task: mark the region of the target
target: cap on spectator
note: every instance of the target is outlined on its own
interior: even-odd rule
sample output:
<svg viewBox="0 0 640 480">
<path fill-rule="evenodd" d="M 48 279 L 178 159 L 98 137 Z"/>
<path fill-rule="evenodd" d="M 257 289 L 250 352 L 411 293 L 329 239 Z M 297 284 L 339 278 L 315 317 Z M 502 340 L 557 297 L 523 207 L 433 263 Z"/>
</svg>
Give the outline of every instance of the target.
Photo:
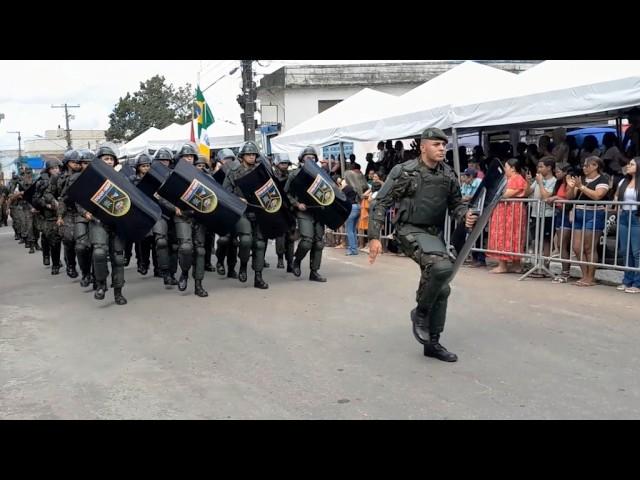
<svg viewBox="0 0 640 480">
<path fill-rule="evenodd" d="M 473 168 L 468 168 L 464 170 L 465 171 L 461 174 L 472 177 L 476 177 L 477 175 L 477 171 Z"/>
<path fill-rule="evenodd" d="M 428 128 L 423 131 L 421 135 L 421 139 L 436 140 L 442 140 L 448 143 L 448 138 L 442 130 L 438 128 Z"/>
</svg>

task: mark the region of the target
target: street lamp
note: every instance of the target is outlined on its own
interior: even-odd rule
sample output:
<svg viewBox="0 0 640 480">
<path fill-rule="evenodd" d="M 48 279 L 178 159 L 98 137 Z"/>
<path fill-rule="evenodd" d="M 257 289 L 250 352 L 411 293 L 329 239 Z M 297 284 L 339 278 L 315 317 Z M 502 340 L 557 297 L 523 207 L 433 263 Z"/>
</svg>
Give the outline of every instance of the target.
<svg viewBox="0 0 640 480">
<path fill-rule="evenodd" d="M 231 70 L 228 74 L 224 74 L 204 89 L 202 91 L 204 94 L 204 90 L 205 91 L 227 76 L 233 75 L 239 68 L 240 67 L 235 67 L 235 68 Z"/>
<path fill-rule="evenodd" d="M 11 133 L 18 134 L 19 150 L 19 159 L 23 158 L 22 157 L 21 148 L 21 132 L 19 131 L 7 131 L 7 133 Z"/>
</svg>

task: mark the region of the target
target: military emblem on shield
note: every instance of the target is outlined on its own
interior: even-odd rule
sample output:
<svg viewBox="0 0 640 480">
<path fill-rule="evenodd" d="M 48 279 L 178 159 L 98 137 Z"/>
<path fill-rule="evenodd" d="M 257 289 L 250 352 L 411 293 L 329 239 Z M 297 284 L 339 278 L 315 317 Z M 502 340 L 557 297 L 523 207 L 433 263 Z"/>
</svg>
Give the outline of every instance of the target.
<svg viewBox="0 0 640 480">
<path fill-rule="evenodd" d="M 98 190 L 91 198 L 91 202 L 93 203 L 110 215 L 116 217 L 124 216 L 129 210 L 131 206 L 131 201 L 128 195 L 116 185 L 109 180 L 106 180 Z"/>
<path fill-rule="evenodd" d="M 213 212 L 216 209 L 218 201 L 217 197 L 213 191 L 196 179 L 194 179 L 187 190 L 183 194 L 180 198 L 194 209 L 199 212 L 204 214 Z"/>
<path fill-rule="evenodd" d="M 329 183 L 319 174 L 317 174 L 315 180 L 307 190 L 307 191 L 314 199 L 317 203 L 323 206 L 328 206 L 332 204 L 335 198 L 335 193 L 333 189 Z"/>
<path fill-rule="evenodd" d="M 277 187 L 273 181 L 273 179 L 269 179 L 261 188 L 255 191 L 255 194 L 258 200 L 266 212 L 273 213 L 278 212 L 282 205 L 282 197 Z"/>
</svg>

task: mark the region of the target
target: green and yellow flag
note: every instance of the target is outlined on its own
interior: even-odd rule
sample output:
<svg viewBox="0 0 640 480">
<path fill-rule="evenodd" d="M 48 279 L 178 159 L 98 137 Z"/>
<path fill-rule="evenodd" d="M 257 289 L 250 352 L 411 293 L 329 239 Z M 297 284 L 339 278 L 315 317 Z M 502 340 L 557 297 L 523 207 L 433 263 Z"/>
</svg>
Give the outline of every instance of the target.
<svg viewBox="0 0 640 480">
<path fill-rule="evenodd" d="M 201 153 L 208 158 L 210 154 L 210 148 L 208 136 L 206 131 L 208 127 L 212 125 L 215 121 L 212 113 L 199 86 L 196 87 L 196 101 L 194 107 L 194 117 L 197 121 L 198 129 L 198 146 Z"/>
</svg>

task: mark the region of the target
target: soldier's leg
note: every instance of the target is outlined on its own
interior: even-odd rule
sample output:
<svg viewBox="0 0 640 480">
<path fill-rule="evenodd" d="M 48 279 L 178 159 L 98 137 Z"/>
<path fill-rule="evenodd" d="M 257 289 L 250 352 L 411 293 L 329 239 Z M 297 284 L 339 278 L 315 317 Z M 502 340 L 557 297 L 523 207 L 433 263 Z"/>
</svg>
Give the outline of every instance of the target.
<svg viewBox="0 0 640 480">
<path fill-rule="evenodd" d="M 267 289 L 269 285 L 262 279 L 262 272 L 265 266 L 265 261 L 266 241 L 257 223 L 258 222 L 252 222 L 252 239 L 253 269 L 255 273 L 254 288 Z"/>
<path fill-rule="evenodd" d="M 41 235 L 42 237 L 42 241 L 41 243 L 42 247 L 43 265 L 47 266 L 51 264 L 51 244 L 50 239 L 52 235 L 52 227 L 56 225 L 49 219 L 42 219 L 41 223 L 42 231 Z"/>
<path fill-rule="evenodd" d="M 313 243 L 310 255 L 310 272 L 309 281 L 326 282 L 326 278 L 320 275 L 319 271 L 321 264 L 324 245 L 324 232 L 325 230 L 324 225 L 317 221 L 314 221 L 314 228 Z"/>
<path fill-rule="evenodd" d="M 60 258 L 61 248 L 61 242 L 60 227 L 56 226 L 55 219 L 46 219 L 44 226 L 45 240 L 49 246 L 52 263 L 52 275 L 57 275 L 61 266 Z"/>
<path fill-rule="evenodd" d="M 74 226 L 74 231 L 75 249 L 78 265 L 79 265 L 82 277 L 80 285 L 84 287 L 88 286 L 91 280 L 92 261 L 91 252 L 91 244 L 89 236 L 89 226 L 88 222 L 81 220 L 77 220 Z"/>
<path fill-rule="evenodd" d="M 194 221 L 192 228 L 192 235 L 195 252 L 193 278 L 194 278 L 195 288 L 194 292 L 197 296 L 204 297 L 208 296 L 207 291 L 203 288 L 202 283 L 205 273 L 205 242 L 207 236 L 211 237 L 213 234 L 207 235 L 206 227 L 202 224 Z"/>
<path fill-rule="evenodd" d="M 91 256 L 94 274 L 97 288 L 93 298 L 100 300 L 104 299 L 107 288 L 106 281 L 109 273 L 107 263 L 107 258 L 109 254 L 109 247 L 110 241 L 109 234 L 103 225 L 94 220 L 89 223 L 89 232 L 90 242 L 92 246 L 92 252 Z"/>
<path fill-rule="evenodd" d="M 32 213 L 33 217 L 33 229 L 35 241 L 34 240 L 35 250 L 42 250 L 44 255 L 45 246 L 46 240 L 44 233 L 44 218 L 41 213 Z M 50 251 L 47 245 L 47 256 L 50 260 Z"/>
<path fill-rule="evenodd" d="M 186 290 L 188 281 L 188 274 L 193 262 L 193 251 L 192 228 L 191 222 L 177 216 L 174 221 L 177 240 L 178 240 L 178 258 L 181 270 L 181 274 L 178 285 L 180 291 Z"/>
<path fill-rule="evenodd" d="M 169 250 L 168 248 L 169 256 L 169 271 L 172 278 L 175 279 L 175 274 L 177 273 L 178 265 L 178 253 L 179 245 L 176 233 L 174 221 L 167 221 L 168 229 L 168 236 Z M 176 283 L 171 284 L 177 284 L 177 280 Z"/>
<path fill-rule="evenodd" d="M 214 241 L 215 239 L 215 233 L 207 228 L 205 228 L 204 251 L 204 263 L 206 271 L 213 271 L 213 267 L 211 263 L 211 259 Z"/>
<path fill-rule="evenodd" d="M 33 225 L 33 215 L 31 211 L 31 205 L 23 207 L 24 223 L 24 230 L 25 244 L 30 248 L 29 253 L 35 253 L 35 237 Z"/>
<path fill-rule="evenodd" d="M 171 250 L 168 233 L 168 221 L 164 218 L 160 218 L 154 226 L 152 230 L 154 238 L 156 255 L 157 255 L 158 268 L 163 278 L 164 283 L 166 286 L 178 284 L 176 280 L 174 284 L 170 266 Z"/>
<path fill-rule="evenodd" d="M 217 240 L 215 253 L 217 261 L 216 270 L 219 275 L 225 275 L 226 273 L 224 263 L 227 251 L 229 246 L 230 241 L 230 234 L 228 234 L 223 236 L 219 236 Z"/>
<path fill-rule="evenodd" d="M 277 268 L 284 268 L 284 260 L 286 245 L 286 238 L 287 234 L 285 233 L 275 239 L 275 247 L 278 260 Z"/>
<path fill-rule="evenodd" d="M 238 235 L 239 246 L 238 249 L 238 254 L 240 261 L 240 268 L 238 277 L 241 282 L 246 282 L 247 278 L 247 267 L 249 259 L 251 255 L 252 235 L 251 222 L 243 215 L 236 224 L 236 231 Z"/>
<path fill-rule="evenodd" d="M 20 240 L 21 238 L 20 230 L 19 225 L 19 220 L 16 206 L 12 204 L 9 208 L 9 212 L 11 217 L 12 223 L 12 227 L 14 231 L 14 239 L 16 240 Z"/>
<path fill-rule="evenodd" d="M 62 234 L 63 238 L 62 239 L 64 251 L 64 257 L 67 271 L 67 275 L 71 278 L 75 278 L 79 275 L 76 269 L 76 257 L 74 233 L 75 227 L 75 217 L 71 214 L 66 214 L 63 219 Z"/>
<path fill-rule="evenodd" d="M 299 211 L 297 215 L 298 223 L 298 227 L 300 234 L 300 240 L 295 253 L 295 257 L 292 269 L 295 276 L 301 276 L 301 268 L 300 268 L 302 261 L 313 246 L 314 232 L 314 222 L 312 217 L 308 214 Z"/>
<path fill-rule="evenodd" d="M 125 266 L 129 266 L 130 262 L 132 256 L 134 244 L 134 242 L 128 241 L 126 241 L 124 250 L 125 254 Z"/>
<path fill-rule="evenodd" d="M 137 264 L 137 270 L 141 275 L 146 275 L 148 271 L 150 263 L 151 245 L 153 238 L 152 236 L 145 236 L 141 241 L 136 242 L 137 246 L 136 254 Z"/>
<path fill-rule="evenodd" d="M 228 270 L 227 275 L 230 278 L 237 278 L 237 275 L 235 271 L 235 267 L 237 263 L 238 258 L 239 240 L 238 236 L 235 231 L 230 234 L 229 241 L 226 252 Z"/>
<path fill-rule="evenodd" d="M 292 272 L 292 268 L 294 256 L 294 250 L 296 237 L 296 233 L 297 229 L 294 225 L 291 230 L 285 235 L 285 257 L 287 264 L 287 271 L 288 273 Z"/>
<path fill-rule="evenodd" d="M 122 294 L 122 289 L 125 282 L 124 277 L 124 271 L 125 257 L 124 252 L 125 242 L 113 231 L 109 232 L 109 233 L 109 247 L 112 269 L 112 286 L 114 289 L 114 297 L 116 304 L 123 305 L 127 303 L 126 299 Z"/>
</svg>

